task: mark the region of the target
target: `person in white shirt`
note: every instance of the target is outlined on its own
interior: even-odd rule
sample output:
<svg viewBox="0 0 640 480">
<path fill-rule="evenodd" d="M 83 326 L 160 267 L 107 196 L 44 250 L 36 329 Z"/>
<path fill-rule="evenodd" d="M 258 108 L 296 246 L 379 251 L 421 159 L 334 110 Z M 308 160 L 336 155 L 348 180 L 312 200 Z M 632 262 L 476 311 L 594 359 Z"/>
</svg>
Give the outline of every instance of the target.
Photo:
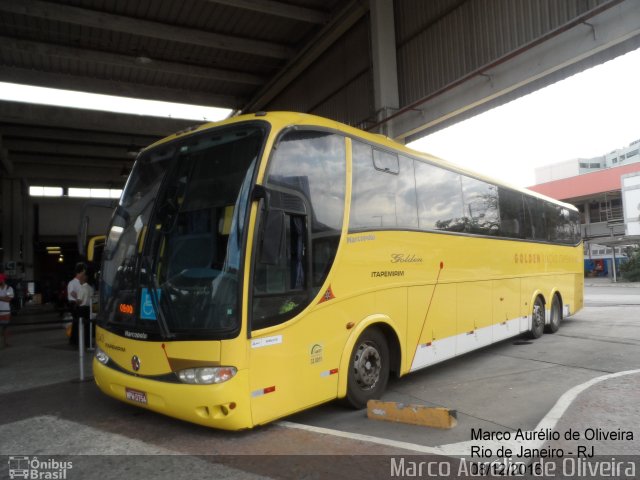
<svg viewBox="0 0 640 480">
<path fill-rule="evenodd" d="M 79 278 L 81 286 L 78 292 L 77 303 L 77 310 L 79 321 L 82 321 L 84 326 L 85 346 L 89 344 L 89 339 L 90 335 L 89 328 L 89 324 L 91 313 L 90 305 L 93 293 L 93 289 L 90 284 L 87 283 L 87 275 L 85 274 Z"/>
<path fill-rule="evenodd" d="M 75 275 L 68 284 L 67 289 L 67 294 L 68 300 L 70 304 L 77 304 L 78 300 L 78 294 L 81 287 L 81 279 L 86 273 L 86 266 L 81 262 L 76 264 L 75 271 Z"/>
<path fill-rule="evenodd" d="M 76 265 L 74 278 L 68 283 L 67 290 L 67 294 L 69 305 L 73 320 L 72 330 L 69 339 L 69 343 L 76 346 L 78 342 L 78 328 L 79 308 L 78 310 L 79 302 L 79 295 L 82 283 L 80 282 L 84 277 L 86 283 L 86 265 L 81 262 Z"/>
<path fill-rule="evenodd" d="M 86 274 L 81 280 L 81 286 L 78 295 L 78 306 L 85 307 L 90 306 L 91 300 L 93 293 L 93 288 L 87 282 Z"/>
<path fill-rule="evenodd" d="M 2 342 L 4 347 L 8 347 L 8 327 L 11 317 L 11 308 L 10 304 L 14 297 L 14 292 L 12 287 L 6 284 L 6 275 L 0 272 L 0 327 L 2 335 Z"/>
<path fill-rule="evenodd" d="M 78 292 L 77 302 L 79 310 L 79 316 L 83 318 L 86 321 L 90 319 L 90 309 L 91 301 L 93 293 L 93 289 L 90 284 L 87 283 L 87 276 L 85 273 L 80 279 L 81 286 Z"/>
</svg>

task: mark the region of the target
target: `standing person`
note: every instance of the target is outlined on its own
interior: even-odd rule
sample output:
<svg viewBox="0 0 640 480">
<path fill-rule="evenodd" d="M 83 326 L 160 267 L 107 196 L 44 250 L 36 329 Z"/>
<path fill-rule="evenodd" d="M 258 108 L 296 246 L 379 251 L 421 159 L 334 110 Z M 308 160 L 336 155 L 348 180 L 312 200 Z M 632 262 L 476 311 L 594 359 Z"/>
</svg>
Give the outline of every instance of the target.
<svg viewBox="0 0 640 480">
<path fill-rule="evenodd" d="M 78 320 L 79 316 L 78 305 L 79 295 L 81 288 L 81 279 L 85 277 L 86 273 L 86 266 L 83 262 L 76 263 L 74 278 L 68 283 L 67 290 L 67 297 L 73 321 L 71 333 L 69 340 L 70 344 L 77 345 L 78 341 Z"/>
<path fill-rule="evenodd" d="M 14 297 L 14 292 L 12 287 L 6 284 L 6 275 L 0 272 L 0 328 L 2 331 L 2 340 L 4 348 L 8 346 L 8 327 L 11 317 L 11 306 L 10 304 Z"/>
<path fill-rule="evenodd" d="M 81 286 L 78 295 L 77 309 L 79 320 L 83 322 L 84 328 L 85 346 L 89 345 L 89 339 L 90 335 L 89 330 L 89 325 L 91 313 L 91 304 L 93 293 L 93 289 L 87 280 L 88 280 L 86 273 L 79 279 Z"/>
</svg>

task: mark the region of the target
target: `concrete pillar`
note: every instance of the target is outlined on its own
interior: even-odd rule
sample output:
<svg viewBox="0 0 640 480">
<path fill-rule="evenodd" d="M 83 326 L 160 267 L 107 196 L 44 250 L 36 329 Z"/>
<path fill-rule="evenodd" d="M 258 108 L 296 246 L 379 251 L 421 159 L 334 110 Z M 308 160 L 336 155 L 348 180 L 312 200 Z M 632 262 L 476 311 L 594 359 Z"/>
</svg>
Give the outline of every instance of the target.
<svg viewBox="0 0 640 480">
<path fill-rule="evenodd" d="M 584 203 L 585 221 L 585 225 L 587 225 L 591 223 L 590 218 L 590 205 L 589 201 L 587 201 Z"/>
<path fill-rule="evenodd" d="M 382 120 L 398 109 L 399 103 L 395 34 L 393 0 L 370 0 L 371 41 L 374 88 L 374 104 L 378 121 Z M 380 128 L 380 133 L 393 137 L 393 132 L 389 132 L 387 124 L 383 124 Z"/>
<path fill-rule="evenodd" d="M 23 236 L 24 240 L 23 245 L 23 267 L 24 275 L 23 279 L 29 281 L 34 279 L 34 214 L 33 203 L 28 194 L 28 185 L 23 180 L 22 185 L 23 194 L 21 198 L 21 204 L 23 213 L 22 218 L 24 219 L 23 228 Z"/>
<path fill-rule="evenodd" d="M 0 221 L 2 241 L 2 261 L 7 271 L 12 277 L 30 281 L 33 276 L 33 218 L 32 211 L 29 207 L 29 199 L 27 185 L 20 179 L 8 177 L 6 170 L 2 172 L 0 215 Z M 15 265 L 15 269 L 9 271 L 6 265 Z"/>
</svg>

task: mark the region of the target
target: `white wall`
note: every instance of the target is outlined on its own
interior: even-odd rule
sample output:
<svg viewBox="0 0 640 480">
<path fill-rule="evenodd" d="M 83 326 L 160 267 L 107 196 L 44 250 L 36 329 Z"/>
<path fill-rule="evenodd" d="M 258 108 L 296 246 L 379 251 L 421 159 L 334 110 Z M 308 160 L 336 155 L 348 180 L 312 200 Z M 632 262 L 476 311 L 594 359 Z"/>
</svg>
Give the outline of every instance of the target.
<svg viewBox="0 0 640 480">
<path fill-rule="evenodd" d="M 579 158 L 561 162 L 536 168 L 535 171 L 535 180 L 536 184 L 546 183 L 552 181 L 579 175 Z"/>
<path fill-rule="evenodd" d="M 640 174 L 636 173 L 633 174 L 623 175 L 621 179 L 622 183 L 623 208 L 625 221 L 626 235 L 633 236 L 640 236 Z"/>
</svg>

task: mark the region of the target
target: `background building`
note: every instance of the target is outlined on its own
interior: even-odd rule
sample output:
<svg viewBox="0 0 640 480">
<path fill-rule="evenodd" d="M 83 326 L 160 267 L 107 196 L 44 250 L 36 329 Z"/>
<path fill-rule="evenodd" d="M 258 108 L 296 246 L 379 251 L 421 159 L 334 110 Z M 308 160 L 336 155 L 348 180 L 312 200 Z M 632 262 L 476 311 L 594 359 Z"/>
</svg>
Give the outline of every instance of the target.
<svg viewBox="0 0 640 480">
<path fill-rule="evenodd" d="M 617 266 L 626 259 L 625 252 L 628 247 L 640 242 L 640 234 L 636 230 L 639 223 L 640 207 L 640 140 L 636 140 L 625 148 L 616 150 L 602 156 L 589 159 L 576 159 L 538 168 L 535 172 L 537 184 L 528 188 L 543 194 L 575 205 L 580 210 L 582 235 L 585 247 L 585 274 L 592 275 L 618 277 L 612 266 L 615 262 Z"/>
<path fill-rule="evenodd" d="M 640 139 L 631 142 L 627 147 L 615 150 L 605 155 L 595 157 L 588 159 L 578 158 L 539 167 L 534 170 L 536 185 L 575 176 L 598 171 L 609 168 L 640 162 Z"/>
</svg>

